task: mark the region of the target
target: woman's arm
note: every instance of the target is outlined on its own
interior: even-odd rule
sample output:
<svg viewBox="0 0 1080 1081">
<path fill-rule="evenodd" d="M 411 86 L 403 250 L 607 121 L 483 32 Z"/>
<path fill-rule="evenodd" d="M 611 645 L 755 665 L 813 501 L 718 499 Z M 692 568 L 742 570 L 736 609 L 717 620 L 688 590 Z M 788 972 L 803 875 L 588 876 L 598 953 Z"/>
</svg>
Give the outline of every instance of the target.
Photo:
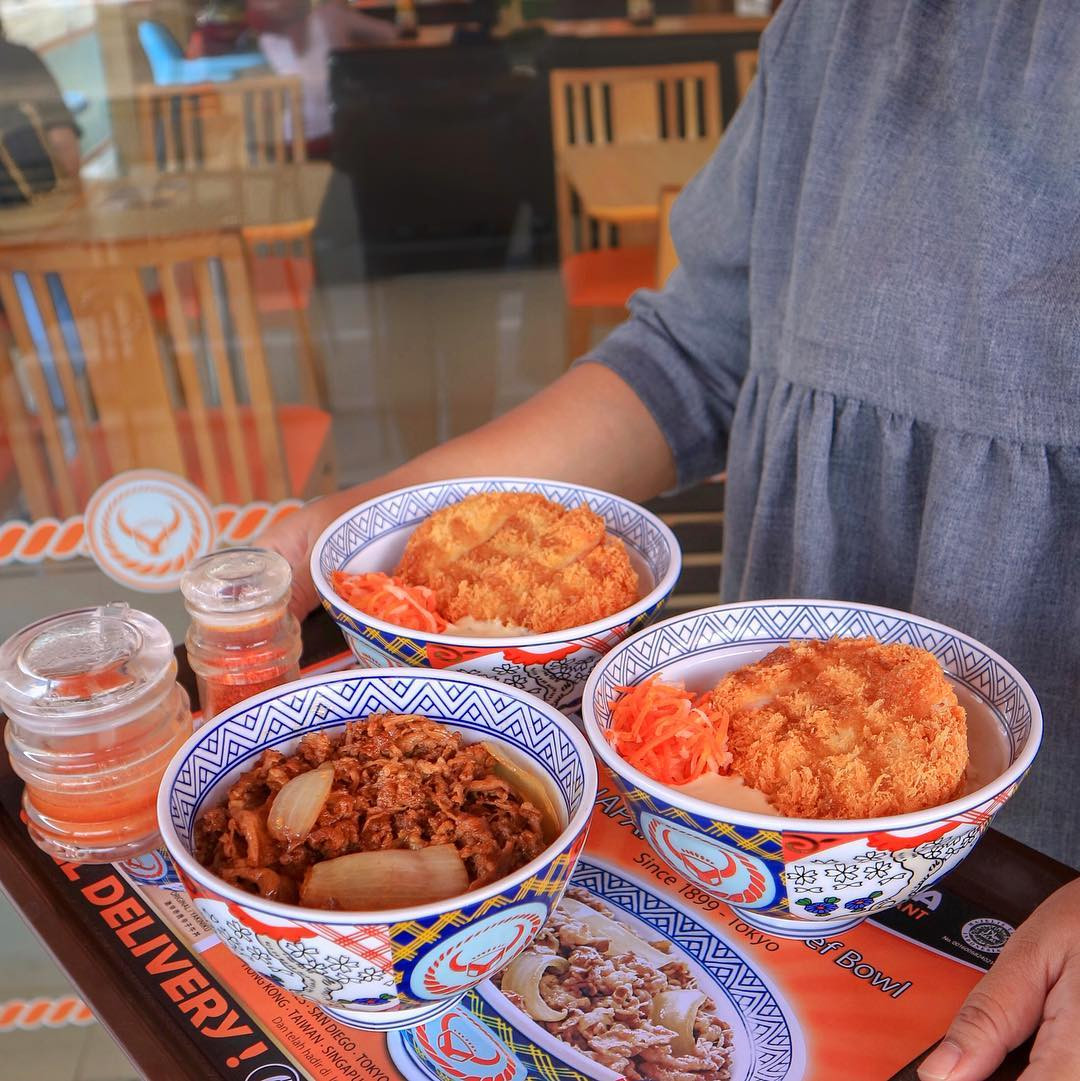
<svg viewBox="0 0 1080 1081">
<path fill-rule="evenodd" d="M 675 467 L 671 452 L 655 420 L 636 394 L 619 376 L 597 364 L 585 364 L 571 370 L 550 386 L 502 417 L 433 449 L 381 477 L 308 504 L 266 532 L 260 542 L 281 552 L 289 561 L 294 571 L 293 611 L 301 618 L 319 603 L 307 569 L 313 542 L 333 519 L 364 500 L 407 485 L 462 476 L 492 474 L 534 476 L 586 484 L 642 501 L 674 485 Z"/>
</svg>

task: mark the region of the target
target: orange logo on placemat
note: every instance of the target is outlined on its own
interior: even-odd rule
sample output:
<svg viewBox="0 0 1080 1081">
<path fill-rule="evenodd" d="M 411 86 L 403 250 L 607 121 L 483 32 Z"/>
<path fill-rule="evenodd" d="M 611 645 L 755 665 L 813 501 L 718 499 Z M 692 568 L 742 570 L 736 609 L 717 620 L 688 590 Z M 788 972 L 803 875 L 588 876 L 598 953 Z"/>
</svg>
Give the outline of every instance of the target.
<svg viewBox="0 0 1080 1081">
<path fill-rule="evenodd" d="M 140 591 L 162 592 L 176 589 L 183 572 L 194 560 L 210 551 L 215 541 L 214 520 L 210 503 L 199 490 L 181 477 L 157 470 L 134 470 L 117 475 L 97 490 L 87 506 L 84 519 L 87 545 L 100 568 L 110 577 L 121 584 Z"/>
</svg>

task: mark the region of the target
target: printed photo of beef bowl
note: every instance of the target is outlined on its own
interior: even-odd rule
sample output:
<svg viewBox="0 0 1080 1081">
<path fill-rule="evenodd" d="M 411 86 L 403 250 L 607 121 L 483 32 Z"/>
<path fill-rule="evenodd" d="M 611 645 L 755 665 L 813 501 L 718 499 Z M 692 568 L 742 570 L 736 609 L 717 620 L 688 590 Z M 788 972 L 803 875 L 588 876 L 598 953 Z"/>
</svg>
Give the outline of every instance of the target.
<svg viewBox="0 0 1080 1081">
<path fill-rule="evenodd" d="M 415 486 L 380 496 L 342 515 L 326 529 L 313 548 L 310 571 L 322 601 L 361 664 L 459 670 L 489 677 L 536 695 L 565 711 L 577 708 L 588 673 L 605 652 L 656 617 L 670 594 L 682 568 L 678 542 L 666 525 L 646 509 L 620 497 L 578 485 L 528 478 L 475 477 Z"/>
<path fill-rule="evenodd" d="M 439 1016 L 478 983 L 495 975 L 529 945 L 559 902 L 583 846 L 597 788 L 595 763 L 584 737 L 553 708 L 523 692 L 467 673 L 384 669 L 348 671 L 308 677 L 249 699 L 200 728 L 177 754 L 164 778 L 157 808 L 162 837 L 184 885 L 215 932 L 250 968 L 348 1024 L 367 1030 L 402 1029 Z"/>
<path fill-rule="evenodd" d="M 586 734 L 599 758 L 611 769 L 645 839 L 676 872 L 735 908 L 747 923 L 775 934 L 804 939 L 835 935 L 929 887 L 967 855 L 1032 766 L 1042 738 L 1041 706 L 1027 681 L 1006 660 L 965 634 L 915 615 L 853 602 L 778 600 L 727 605 L 683 615 L 648 628 L 615 648 L 595 667 L 581 705 Z"/>
<path fill-rule="evenodd" d="M 435 1021 L 390 1036 L 386 1043 L 395 1064 L 409 1081 L 442 1081 L 463 1063 L 453 1052 L 468 1047 L 489 1072 L 483 1076 L 605 1081 L 801 1081 L 806 1071 L 806 1045 L 796 1013 L 761 966 L 701 920 L 702 912 L 684 907 L 678 898 L 662 895 L 625 870 L 584 853 L 564 897 L 532 944 L 491 980 L 479 985 L 460 1005 Z"/>
</svg>

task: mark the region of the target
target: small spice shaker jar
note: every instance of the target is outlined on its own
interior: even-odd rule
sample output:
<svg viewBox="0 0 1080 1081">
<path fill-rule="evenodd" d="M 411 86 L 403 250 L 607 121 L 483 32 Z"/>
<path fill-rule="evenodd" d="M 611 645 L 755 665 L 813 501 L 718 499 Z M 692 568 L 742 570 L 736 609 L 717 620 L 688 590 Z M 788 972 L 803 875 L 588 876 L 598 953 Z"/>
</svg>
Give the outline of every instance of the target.
<svg viewBox="0 0 1080 1081">
<path fill-rule="evenodd" d="M 155 805 L 162 775 L 174 754 L 193 731 L 188 694 L 176 683 L 176 663 L 170 634 L 156 618 L 120 604 L 71 611 L 38 622 L 14 634 L 0 649 L 0 703 L 9 718 L 4 738 L 14 771 L 25 781 L 23 804 L 31 837 L 48 854 L 71 862 L 110 862 L 136 856 L 159 844 Z"/>
<path fill-rule="evenodd" d="M 288 608 L 292 579 L 290 564 L 276 552 L 255 548 L 236 548 L 213 553 L 195 562 L 183 575 L 180 586 L 192 621 L 186 639 L 187 657 L 197 679 L 203 723 L 246 698 L 298 678 L 301 643 L 299 624 Z"/>
</svg>

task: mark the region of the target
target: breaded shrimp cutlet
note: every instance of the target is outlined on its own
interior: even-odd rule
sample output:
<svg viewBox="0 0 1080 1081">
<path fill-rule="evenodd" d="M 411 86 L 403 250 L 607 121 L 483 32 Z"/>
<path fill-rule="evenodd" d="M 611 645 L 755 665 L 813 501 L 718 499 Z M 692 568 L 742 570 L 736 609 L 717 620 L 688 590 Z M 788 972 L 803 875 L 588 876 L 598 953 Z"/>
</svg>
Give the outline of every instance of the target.
<svg viewBox="0 0 1080 1081">
<path fill-rule="evenodd" d="M 586 624 L 624 609 L 638 600 L 639 583 L 622 541 L 606 534 L 604 519 L 583 505 L 569 510 L 535 493 L 479 493 L 434 513 L 412 533 L 396 571 L 409 584 L 426 586 L 435 592 L 440 613 L 451 622 L 467 617 L 479 620 L 499 620 L 540 634 Z"/>
<path fill-rule="evenodd" d="M 780 814 L 791 817 L 845 819 L 903 814 L 945 803 L 959 794 L 968 760 L 966 715 L 936 659 L 927 651 L 905 644 L 883 644 L 869 638 L 796 641 L 725 677 L 711 693 L 711 704 L 729 717 L 728 748 L 733 755 L 732 768 L 749 785 L 763 792 Z"/>
</svg>

